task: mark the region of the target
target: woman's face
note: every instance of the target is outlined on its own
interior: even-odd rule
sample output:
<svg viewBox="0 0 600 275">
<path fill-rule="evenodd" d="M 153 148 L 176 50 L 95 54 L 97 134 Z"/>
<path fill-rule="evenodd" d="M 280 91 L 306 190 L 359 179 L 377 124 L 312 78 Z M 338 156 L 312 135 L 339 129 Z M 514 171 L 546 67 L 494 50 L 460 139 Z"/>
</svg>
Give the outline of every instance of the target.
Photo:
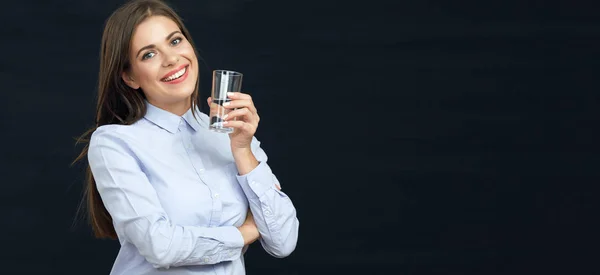
<svg viewBox="0 0 600 275">
<path fill-rule="evenodd" d="M 160 16 L 151 16 L 138 25 L 133 35 L 131 43 L 130 60 L 131 70 L 123 73 L 122 78 L 133 89 L 141 88 L 149 102 L 156 106 L 181 115 L 190 107 L 189 99 L 195 88 L 198 75 L 198 62 L 193 47 L 183 35 L 177 24 L 168 17 Z"/>
</svg>

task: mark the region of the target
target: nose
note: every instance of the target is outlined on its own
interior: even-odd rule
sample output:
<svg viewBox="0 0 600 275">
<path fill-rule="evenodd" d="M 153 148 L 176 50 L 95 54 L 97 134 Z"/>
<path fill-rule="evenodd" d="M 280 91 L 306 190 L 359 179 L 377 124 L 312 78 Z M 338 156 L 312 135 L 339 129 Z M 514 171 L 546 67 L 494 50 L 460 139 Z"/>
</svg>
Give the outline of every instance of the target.
<svg viewBox="0 0 600 275">
<path fill-rule="evenodd" d="M 165 58 L 163 62 L 163 66 L 166 67 L 173 66 L 177 64 L 179 60 L 179 56 L 177 54 L 173 53 L 169 53 L 165 55 Z"/>
</svg>

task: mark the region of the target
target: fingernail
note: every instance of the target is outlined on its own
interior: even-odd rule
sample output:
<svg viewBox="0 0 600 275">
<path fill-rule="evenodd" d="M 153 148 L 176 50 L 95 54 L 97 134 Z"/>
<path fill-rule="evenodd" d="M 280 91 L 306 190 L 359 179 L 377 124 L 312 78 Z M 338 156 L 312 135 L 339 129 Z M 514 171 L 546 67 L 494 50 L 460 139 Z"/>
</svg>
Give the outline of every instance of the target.
<svg viewBox="0 0 600 275">
<path fill-rule="evenodd" d="M 223 121 L 222 124 L 224 125 L 226 125 L 230 122 L 228 121 Z"/>
<path fill-rule="evenodd" d="M 227 94 L 228 96 L 232 96 L 235 94 L 232 92 L 228 92 Z"/>
<path fill-rule="evenodd" d="M 229 114 L 227 114 L 223 116 L 223 120 L 227 119 L 228 115 Z"/>
<path fill-rule="evenodd" d="M 227 102 L 223 103 L 223 106 L 226 106 L 230 105 L 230 102 Z"/>
</svg>

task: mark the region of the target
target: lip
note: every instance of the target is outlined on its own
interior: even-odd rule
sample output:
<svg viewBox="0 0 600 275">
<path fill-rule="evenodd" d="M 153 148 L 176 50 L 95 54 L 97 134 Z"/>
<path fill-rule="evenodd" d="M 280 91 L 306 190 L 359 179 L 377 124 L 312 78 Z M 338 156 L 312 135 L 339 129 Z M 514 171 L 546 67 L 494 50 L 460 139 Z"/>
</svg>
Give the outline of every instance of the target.
<svg viewBox="0 0 600 275">
<path fill-rule="evenodd" d="M 163 76 L 161 79 L 161 82 L 168 84 L 176 84 L 181 82 L 186 79 L 189 73 L 189 64 L 184 64 L 186 65 L 182 65 L 177 68 L 172 70 Z M 167 82 L 162 81 L 164 79 L 172 75 L 186 67 L 187 67 L 186 72 L 179 78 L 175 80 Z"/>
</svg>

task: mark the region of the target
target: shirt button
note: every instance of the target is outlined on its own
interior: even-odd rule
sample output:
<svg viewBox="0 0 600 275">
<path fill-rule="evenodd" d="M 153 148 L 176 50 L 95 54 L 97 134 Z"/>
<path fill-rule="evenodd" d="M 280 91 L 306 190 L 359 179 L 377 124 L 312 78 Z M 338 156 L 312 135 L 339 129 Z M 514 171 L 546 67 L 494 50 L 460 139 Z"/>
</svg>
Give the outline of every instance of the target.
<svg viewBox="0 0 600 275">
<path fill-rule="evenodd" d="M 220 195 L 217 193 L 213 196 L 216 198 L 219 198 Z"/>
<path fill-rule="evenodd" d="M 203 169 L 199 169 L 199 173 L 204 173 L 205 170 Z"/>
<path fill-rule="evenodd" d="M 267 210 L 263 213 L 267 216 L 270 216 L 271 214 L 272 213 L 268 210 Z"/>
<path fill-rule="evenodd" d="M 255 185 L 257 183 L 255 181 L 251 181 L 251 185 Z"/>
</svg>

